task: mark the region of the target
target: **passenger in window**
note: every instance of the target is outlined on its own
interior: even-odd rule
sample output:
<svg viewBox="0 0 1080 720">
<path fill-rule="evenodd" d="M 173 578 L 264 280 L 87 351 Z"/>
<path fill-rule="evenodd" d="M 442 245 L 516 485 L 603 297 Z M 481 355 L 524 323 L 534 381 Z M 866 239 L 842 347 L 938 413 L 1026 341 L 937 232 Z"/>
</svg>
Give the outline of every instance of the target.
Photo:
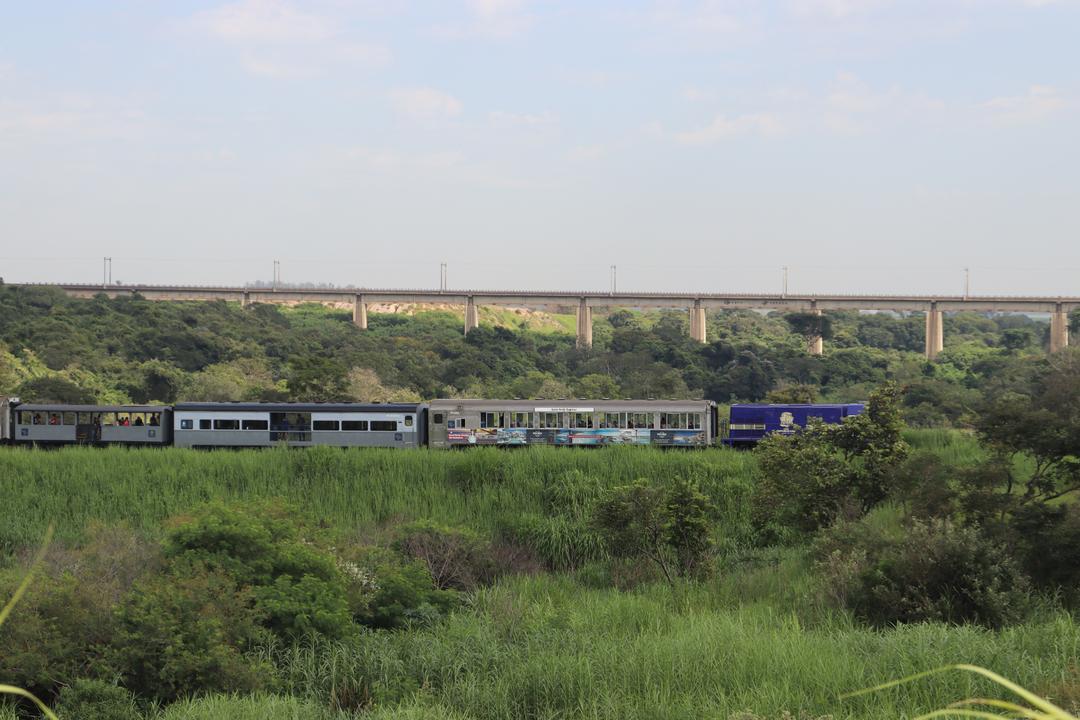
<svg viewBox="0 0 1080 720">
<path fill-rule="evenodd" d="M 125 427 L 129 427 L 130 425 L 130 418 L 127 416 L 123 416 L 119 421 L 119 425 Z"/>
<path fill-rule="evenodd" d="M 149 426 L 159 426 L 160 422 L 158 413 L 154 413 L 150 415 L 149 422 Z"/>
<path fill-rule="evenodd" d="M 49 425 L 55 426 L 60 424 L 60 415 L 53 413 L 50 414 L 48 419 Z"/>
<path fill-rule="evenodd" d="M 40 413 L 35 413 L 33 417 L 33 424 L 38 425 L 43 424 L 43 419 Z"/>
<path fill-rule="evenodd" d="M 140 427 L 144 425 L 144 422 L 141 415 L 140 416 L 136 416 L 134 423 L 133 422 L 134 426 Z"/>
</svg>

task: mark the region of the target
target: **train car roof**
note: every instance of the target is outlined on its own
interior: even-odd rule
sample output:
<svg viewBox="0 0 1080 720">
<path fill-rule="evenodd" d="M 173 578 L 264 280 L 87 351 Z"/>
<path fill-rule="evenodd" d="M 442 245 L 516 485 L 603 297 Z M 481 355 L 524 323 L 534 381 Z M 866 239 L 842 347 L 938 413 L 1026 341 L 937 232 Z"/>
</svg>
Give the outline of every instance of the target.
<svg viewBox="0 0 1080 720">
<path fill-rule="evenodd" d="M 422 403 L 276 403 L 230 402 L 184 402 L 173 405 L 176 411 L 222 412 L 235 411 L 257 412 L 261 411 L 274 412 L 416 412 Z"/>
<path fill-rule="evenodd" d="M 712 400 L 660 400 L 656 399 L 642 400 L 576 399 L 563 399 L 440 399 L 431 401 L 431 407 L 452 408 L 486 409 L 496 407 L 525 411 L 571 412 L 578 411 L 594 411 L 598 408 L 614 410 L 640 408 L 656 409 L 669 408 L 692 410 L 698 410 L 704 405 L 716 405 Z"/>
<path fill-rule="evenodd" d="M 18 405 L 17 410 L 21 412 L 133 412 L 138 413 L 171 411 L 171 406 L 163 405 L 94 405 L 50 404 L 27 403 Z"/>
</svg>

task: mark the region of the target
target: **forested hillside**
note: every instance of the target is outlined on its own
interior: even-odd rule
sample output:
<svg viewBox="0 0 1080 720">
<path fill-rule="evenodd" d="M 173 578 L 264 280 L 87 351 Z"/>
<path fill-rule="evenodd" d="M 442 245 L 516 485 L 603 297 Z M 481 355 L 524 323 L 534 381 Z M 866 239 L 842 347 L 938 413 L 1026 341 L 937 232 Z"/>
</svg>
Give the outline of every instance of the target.
<svg viewBox="0 0 1080 720">
<path fill-rule="evenodd" d="M 371 315 L 367 332 L 355 328 L 348 312 L 317 307 L 241 306 L 219 302 L 158 303 L 136 297 L 71 299 L 57 289 L 0 287 L 0 392 L 34 400 L 121 402 L 170 402 L 180 400 L 402 400 L 451 396 L 492 397 L 704 397 L 720 401 L 863 399 L 874 385 L 891 378 L 904 386 L 905 418 L 914 425 L 958 424 L 984 383 L 1016 358 L 1042 354 L 1048 323 L 1024 316 L 951 315 L 946 319 L 945 350 L 935 364 L 923 359 L 924 317 L 830 312 L 825 319 L 825 356 L 813 358 L 806 353 L 805 316 L 743 312 L 714 313 L 708 317 L 708 345 L 690 340 L 686 313 L 617 311 L 594 318 L 594 348 L 578 351 L 566 319 L 493 312 L 484 317 L 489 323 L 464 337 L 461 318 L 448 311 Z"/>
</svg>

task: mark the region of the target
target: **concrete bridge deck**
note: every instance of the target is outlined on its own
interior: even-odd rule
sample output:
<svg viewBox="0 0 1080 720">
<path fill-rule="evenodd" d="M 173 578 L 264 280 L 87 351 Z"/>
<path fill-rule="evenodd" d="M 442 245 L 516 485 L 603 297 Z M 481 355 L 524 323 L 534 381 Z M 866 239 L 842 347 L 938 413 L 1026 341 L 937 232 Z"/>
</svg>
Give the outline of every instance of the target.
<svg viewBox="0 0 1080 720">
<path fill-rule="evenodd" d="M 539 309 L 572 306 L 577 308 L 577 338 L 580 346 L 587 347 L 592 343 L 592 308 L 628 307 L 633 308 L 686 308 L 690 313 L 692 338 L 706 343 L 706 310 L 755 309 L 816 313 L 832 310 L 881 310 L 926 313 L 926 355 L 931 360 L 942 350 L 944 313 L 960 311 L 1047 313 L 1051 315 L 1051 352 L 1068 345 L 1068 313 L 1080 308 L 1080 296 L 993 296 L 726 293 L 707 292 L 612 292 L 576 291 L 383 289 L 354 287 L 312 288 L 281 286 L 277 288 L 138 284 L 111 285 L 77 284 L 50 284 L 75 297 L 92 297 L 102 292 L 111 297 L 137 293 L 148 300 L 167 301 L 196 300 L 219 300 L 239 302 L 244 306 L 254 303 L 294 303 L 353 304 L 355 323 L 361 328 L 367 328 L 367 305 L 385 303 L 454 304 L 465 307 L 465 333 L 477 326 L 477 306 L 498 305 Z M 811 338 L 808 350 L 816 355 L 822 353 L 822 338 Z M 24 287 L 47 286 L 26 283 Z"/>
</svg>

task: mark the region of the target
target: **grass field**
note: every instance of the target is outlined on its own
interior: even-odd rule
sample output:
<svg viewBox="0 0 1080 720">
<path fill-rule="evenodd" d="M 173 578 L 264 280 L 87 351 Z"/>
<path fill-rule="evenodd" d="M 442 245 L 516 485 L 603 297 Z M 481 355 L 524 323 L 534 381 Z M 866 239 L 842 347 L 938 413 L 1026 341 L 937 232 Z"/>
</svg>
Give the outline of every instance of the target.
<svg viewBox="0 0 1080 720">
<path fill-rule="evenodd" d="M 985 681 L 962 675 L 943 676 L 870 696 L 840 702 L 842 693 L 957 661 L 981 664 L 1064 703 L 1080 701 L 1080 628 L 1070 615 L 1047 606 L 1023 624 L 1001 631 L 929 623 L 876 631 L 827 606 L 806 548 L 754 550 L 746 542 L 748 497 L 754 474 L 754 454 L 720 449 L 697 452 L 665 452 L 646 448 L 478 450 L 468 452 L 299 450 L 212 452 L 74 448 L 46 451 L 0 449 L 0 539 L 10 547 L 33 546 L 49 522 L 56 522 L 60 542 L 77 542 L 90 522 L 123 523 L 156 537 L 165 519 L 210 500 L 238 501 L 283 498 L 344 533 L 363 533 L 418 517 L 471 527 L 490 535 L 526 516 L 548 520 L 550 533 L 536 541 L 575 544 L 573 517 L 599 488 L 643 478 L 693 477 L 719 505 L 718 530 L 725 551 L 714 579 L 676 588 L 648 583 L 627 591 L 614 590 L 592 562 L 568 571 L 509 577 L 467 595 L 461 608 L 432 628 L 364 633 L 356 641 L 261 648 L 281 674 L 283 697 L 209 697 L 182 702 L 147 716 L 169 720 L 244 718 L 343 720 L 351 715 L 333 711 L 331 699 L 349 691 L 371 698 L 364 718 L 717 718 L 735 720 L 830 717 L 836 720 L 908 718 L 972 695 L 1001 695 Z M 963 465 L 981 457 L 973 438 L 955 432 L 919 431 L 907 435 L 913 445 Z"/>
</svg>

